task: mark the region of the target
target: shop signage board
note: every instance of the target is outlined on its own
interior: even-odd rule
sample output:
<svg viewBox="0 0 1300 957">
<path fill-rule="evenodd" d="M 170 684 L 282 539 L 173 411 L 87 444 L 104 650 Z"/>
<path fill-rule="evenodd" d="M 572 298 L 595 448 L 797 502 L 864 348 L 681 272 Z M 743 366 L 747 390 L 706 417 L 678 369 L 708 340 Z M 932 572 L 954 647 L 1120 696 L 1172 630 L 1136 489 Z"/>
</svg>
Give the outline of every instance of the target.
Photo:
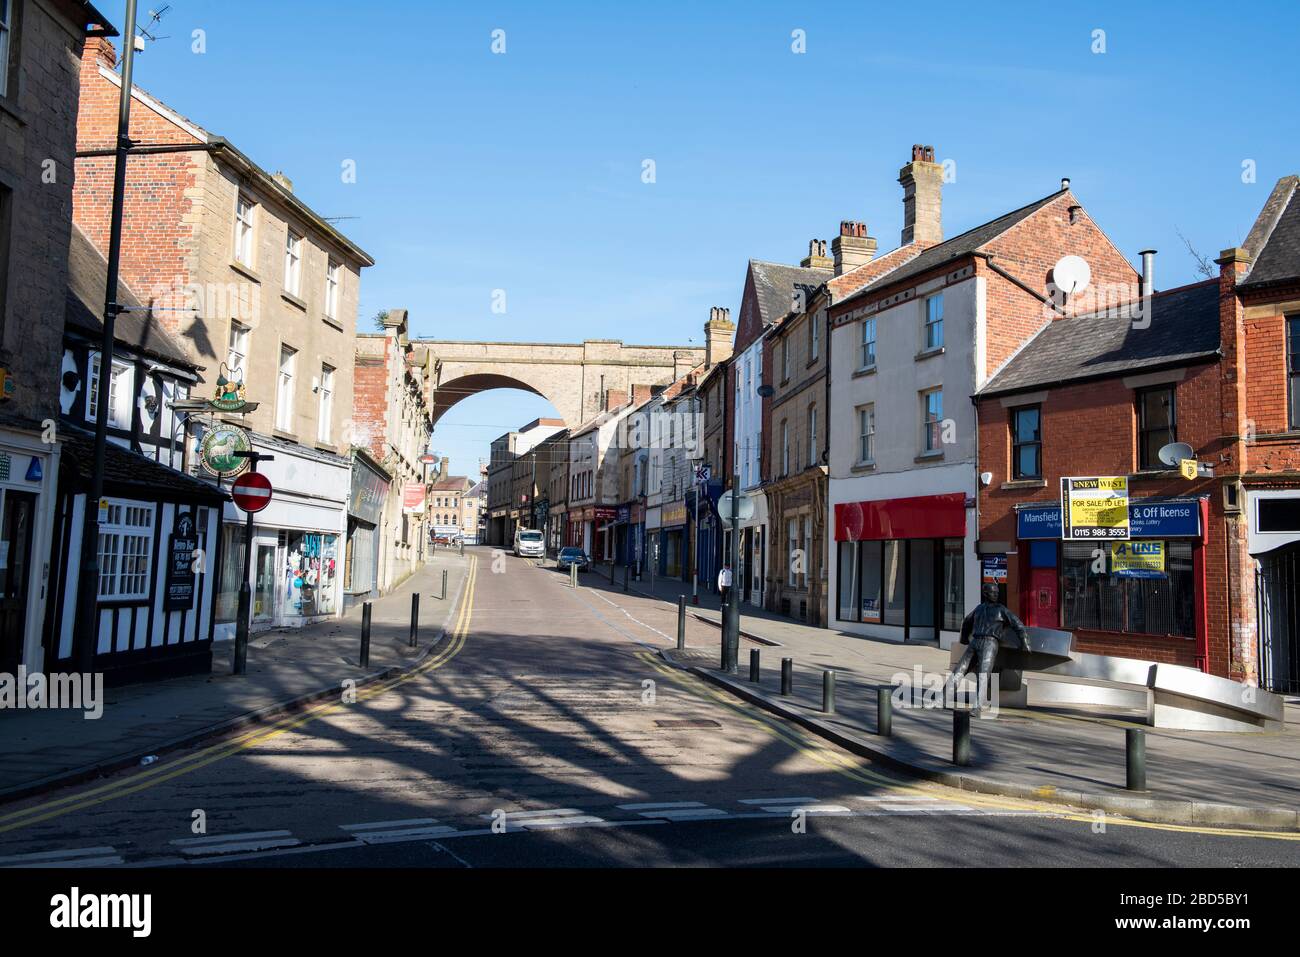
<svg viewBox="0 0 1300 957">
<path fill-rule="evenodd" d="M 1127 476 L 1094 476 L 1090 477 L 1062 477 L 1061 482 L 1062 539 L 1067 541 L 1126 540 L 1130 538 L 1129 502 Z"/>
<path fill-rule="evenodd" d="M 417 482 L 408 482 L 403 485 L 403 512 L 408 513 L 422 514 L 424 510 L 426 494 L 424 485 Z"/>
<path fill-rule="evenodd" d="M 1001 585 L 1006 584 L 1008 575 L 1008 563 L 1006 555 L 986 555 L 981 558 L 981 582 L 985 584 L 996 584 Z"/>
<path fill-rule="evenodd" d="M 1162 540 L 1139 541 L 1114 542 L 1111 547 L 1111 573 L 1121 577 L 1162 579 L 1166 577 L 1166 543 Z"/>
<path fill-rule="evenodd" d="M 168 538 L 167 555 L 167 567 L 163 608 L 167 611 L 190 609 L 193 605 L 195 590 L 195 553 L 199 546 L 196 523 L 193 514 L 188 511 L 178 511 L 174 520 L 172 531 Z"/>
<path fill-rule="evenodd" d="M 1188 538 L 1201 536 L 1200 501 L 1196 498 L 1172 499 L 1134 499 L 1129 502 L 1130 538 Z M 1062 539 L 1061 517 L 1062 511 L 1059 505 L 1035 505 L 1017 508 L 1017 537 L 1022 540 Z"/>
</svg>

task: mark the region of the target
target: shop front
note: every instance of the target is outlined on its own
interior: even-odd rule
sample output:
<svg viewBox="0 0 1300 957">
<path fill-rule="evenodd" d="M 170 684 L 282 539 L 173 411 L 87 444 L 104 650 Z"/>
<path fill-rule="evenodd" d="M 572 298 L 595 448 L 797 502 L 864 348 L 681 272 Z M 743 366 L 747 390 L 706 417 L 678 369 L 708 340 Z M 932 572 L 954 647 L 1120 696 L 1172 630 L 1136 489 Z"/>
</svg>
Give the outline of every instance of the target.
<svg viewBox="0 0 1300 957">
<path fill-rule="evenodd" d="M 1262 686 L 1277 693 L 1300 694 L 1300 489 L 1271 487 L 1263 488 L 1246 487 L 1244 501 L 1248 525 L 1248 550 L 1254 564 L 1260 681 Z"/>
<path fill-rule="evenodd" d="M 355 452 L 353 458 L 350 495 L 348 501 L 343 590 L 344 598 L 344 609 L 377 596 L 376 573 L 379 555 L 379 527 L 384 503 L 388 495 L 391 482 L 387 473 L 364 452 Z"/>
<path fill-rule="evenodd" d="M 45 560 L 51 549 L 51 532 L 55 516 L 55 483 L 58 475 L 59 446 L 43 442 L 38 431 L 0 430 L 0 673 L 14 674 L 19 664 L 25 664 L 30 672 L 44 670 L 45 654 L 41 639 L 50 574 L 59 572 Z"/>
<path fill-rule="evenodd" d="M 259 470 L 270 478 L 274 491 L 270 505 L 255 515 L 250 576 L 252 592 L 252 630 L 258 631 L 276 627 L 296 627 L 340 614 L 344 606 L 344 554 L 347 542 L 352 485 L 352 460 L 328 453 L 321 453 L 251 433 L 254 449 L 275 458 L 259 463 Z M 245 514 L 227 501 L 224 514 L 221 577 L 214 638 L 233 640 L 245 544 Z"/>
<path fill-rule="evenodd" d="M 1133 498 L 1129 504 L 1129 540 L 1117 541 L 1063 541 L 1060 505 L 1024 504 L 1015 506 L 1017 542 L 1005 552 L 995 543 L 980 544 L 981 577 L 1000 585 L 1005 580 L 1008 605 L 1019 611 L 1026 624 L 1073 631 L 1077 651 L 1170 662 L 1208 670 L 1207 590 L 1208 499 L 1197 497 L 1181 498 Z"/>
<path fill-rule="evenodd" d="M 835 619 L 842 630 L 897 641 L 936 642 L 945 649 L 958 639 L 964 614 L 968 583 L 967 500 L 963 492 L 902 498 L 838 503 L 834 506 L 834 549 Z"/>
<path fill-rule="evenodd" d="M 688 533 L 688 512 L 684 501 L 677 501 L 662 507 L 662 546 L 659 562 L 659 574 L 671 578 L 686 580 L 689 576 L 689 563 L 687 551 Z"/>
</svg>

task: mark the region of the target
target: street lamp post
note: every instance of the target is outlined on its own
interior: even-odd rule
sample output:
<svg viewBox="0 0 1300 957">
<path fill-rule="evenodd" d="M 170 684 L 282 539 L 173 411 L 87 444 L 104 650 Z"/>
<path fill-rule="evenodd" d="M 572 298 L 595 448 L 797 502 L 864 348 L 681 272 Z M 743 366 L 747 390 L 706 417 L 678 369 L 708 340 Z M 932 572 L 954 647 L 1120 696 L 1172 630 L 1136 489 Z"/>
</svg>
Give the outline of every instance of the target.
<svg viewBox="0 0 1300 957">
<path fill-rule="evenodd" d="M 726 607 L 722 609 L 723 621 L 722 662 L 722 671 L 735 674 L 738 668 L 739 624 L 739 583 L 736 578 L 739 565 L 739 507 L 740 479 L 738 471 L 733 468 L 729 523 L 731 531 L 729 557 L 732 574 L 732 584 L 728 591 L 728 599 Z"/>
<path fill-rule="evenodd" d="M 98 640 L 99 615 L 95 609 L 98 596 L 100 571 L 98 555 L 99 531 L 99 508 L 102 497 L 106 458 L 109 383 L 112 377 L 116 317 L 122 307 L 117 301 L 127 160 L 132 143 L 128 134 L 133 84 L 136 0 L 126 0 L 122 70 L 109 231 L 103 324 L 99 361 L 99 379 L 93 460 L 82 535 L 75 632 L 78 664 L 83 673 L 92 671 Z"/>
</svg>

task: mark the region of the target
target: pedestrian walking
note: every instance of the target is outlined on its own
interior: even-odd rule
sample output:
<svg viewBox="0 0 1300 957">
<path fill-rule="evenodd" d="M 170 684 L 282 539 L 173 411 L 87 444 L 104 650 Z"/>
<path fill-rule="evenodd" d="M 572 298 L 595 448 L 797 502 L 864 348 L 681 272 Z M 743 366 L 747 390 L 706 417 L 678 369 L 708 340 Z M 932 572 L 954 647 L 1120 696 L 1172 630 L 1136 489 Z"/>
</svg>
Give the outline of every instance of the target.
<svg viewBox="0 0 1300 957">
<path fill-rule="evenodd" d="M 727 607 L 731 586 L 732 588 L 732 570 L 729 563 L 724 563 L 718 574 L 717 584 L 721 597 L 721 605 L 723 608 Z"/>
</svg>

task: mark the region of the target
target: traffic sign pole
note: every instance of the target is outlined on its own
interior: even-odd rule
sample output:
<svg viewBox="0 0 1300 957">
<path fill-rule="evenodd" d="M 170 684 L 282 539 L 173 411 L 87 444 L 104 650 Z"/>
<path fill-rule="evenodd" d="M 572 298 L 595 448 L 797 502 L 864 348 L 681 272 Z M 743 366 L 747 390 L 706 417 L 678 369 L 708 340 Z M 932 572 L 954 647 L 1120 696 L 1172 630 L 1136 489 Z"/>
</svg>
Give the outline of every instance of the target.
<svg viewBox="0 0 1300 957">
<path fill-rule="evenodd" d="M 232 664 L 232 673 L 239 675 L 246 673 L 246 661 L 251 615 L 251 588 L 249 580 L 251 575 L 251 555 L 253 546 L 254 514 L 269 503 L 269 493 L 263 497 L 253 496 L 246 504 L 251 505 L 260 500 L 262 504 L 257 509 L 245 508 L 245 550 L 242 579 L 239 592 L 235 642 Z M 269 482 L 253 480 L 245 481 L 246 476 L 255 475 L 259 461 L 273 460 L 274 456 L 261 454 L 253 450 L 234 452 L 236 456 L 249 458 L 250 470 L 234 484 L 244 484 L 252 488 L 265 488 L 269 491 Z M 235 486 L 232 486 L 232 498 L 235 494 Z"/>
</svg>

